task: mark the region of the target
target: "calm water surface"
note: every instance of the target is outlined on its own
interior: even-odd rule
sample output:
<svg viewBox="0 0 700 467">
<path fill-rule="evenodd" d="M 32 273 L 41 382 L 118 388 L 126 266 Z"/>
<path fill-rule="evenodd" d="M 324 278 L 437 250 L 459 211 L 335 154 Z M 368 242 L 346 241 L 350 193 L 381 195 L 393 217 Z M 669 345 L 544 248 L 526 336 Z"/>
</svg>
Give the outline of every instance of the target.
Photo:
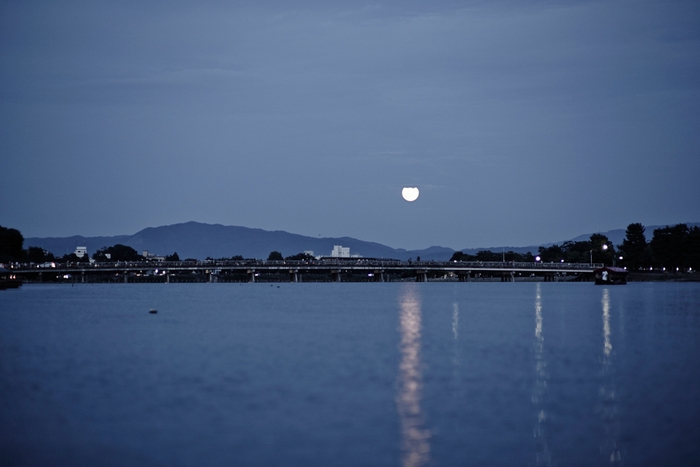
<svg viewBox="0 0 700 467">
<path fill-rule="evenodd" d="M 425 283 L 329 284 L 184 284 L 36 285 L 0 292 L 0 465 L 203 466 L 243 465 L 360 466 L 580 465 L 681 466 L 700 465 L 700 283 L 639 283 L 607 288 L 585 283 Z"/>
</svg>

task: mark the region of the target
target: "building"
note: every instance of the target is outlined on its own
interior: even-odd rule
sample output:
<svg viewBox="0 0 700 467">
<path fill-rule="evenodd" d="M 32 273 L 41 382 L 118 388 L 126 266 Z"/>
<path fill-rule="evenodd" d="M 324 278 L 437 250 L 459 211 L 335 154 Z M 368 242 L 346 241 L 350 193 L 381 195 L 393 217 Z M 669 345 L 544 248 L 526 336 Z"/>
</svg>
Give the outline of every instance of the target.
<svg viewBox="0 0 700 467">
<path fill-rule="evenodd" d="M 165 261 L 165 257 L 156 255 L 146 250 L 143 250 L 143 252 L 142 256 L 147 260 L 156 261 L 160 262 Z"/>
<path fill-rule="evenodd" d="M 349 258 L 350 256 L 350 248 L 348 247 L 343 247 L 340 245 L 334 245 L 333 249 L 331 253 L 331 257 L 344 258 Z"/>
<path fill-rule="evenodd" d="M 74 253 L 78 258 L 82 258 L 87 255 L 87 247 L 85 246 L 78 246 L 75 251 Z"/>
</svg>

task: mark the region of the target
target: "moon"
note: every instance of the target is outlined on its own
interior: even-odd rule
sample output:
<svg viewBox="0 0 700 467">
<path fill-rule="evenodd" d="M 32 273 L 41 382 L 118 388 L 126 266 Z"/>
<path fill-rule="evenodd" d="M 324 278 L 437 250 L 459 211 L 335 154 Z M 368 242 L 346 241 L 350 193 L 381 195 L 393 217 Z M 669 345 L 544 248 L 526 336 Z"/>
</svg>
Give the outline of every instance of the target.
<svg viewBox="0 0 700 467">
<path fill-rule="evenodd" d="M 415 201 L 419 196 L 419 189 L 416 187 L 404 187 L 402 190 L 401 194 L 404 200 L 411 202 Z"/>
</svg>

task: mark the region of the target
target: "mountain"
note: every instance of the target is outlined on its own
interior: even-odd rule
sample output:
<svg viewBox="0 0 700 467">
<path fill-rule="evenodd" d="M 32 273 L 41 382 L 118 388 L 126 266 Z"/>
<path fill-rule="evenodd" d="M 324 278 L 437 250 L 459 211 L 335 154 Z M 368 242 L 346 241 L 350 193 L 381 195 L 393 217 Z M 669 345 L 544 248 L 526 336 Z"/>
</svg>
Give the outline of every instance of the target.
<svg viewBox="0 0 700 467">
<path fill-rule="evenodd" d="M 145 250 L 158 255 L 166 255 L 177 252 L 181 259 L 190 258 L 203 259 L 207 257 L 219 258 L 240 255 L 246 258 L 267 258 L 271 251 L 279 251 L 286 257 L 309 250 L 313 250 L 315 255 L 329 255 L 335 244 L 349 247 L 351 254 L 358 254 L 364 257 L 379 258 L 406 259 L 419 257 L 424 260 L 448 260 L 456 250 L 445 247 L 435 246 L 420 250 L 395 249 L 378 243 L 359 240 L 350 237 L 328 238 L 316 238 L 280 231 L 272 231 L 236 226 L 188 222 L 179 224 L 144 229 L 133 235 L 124 235 L 108 237 L 88 237 L 78 236 L 58 238 L 27 238 L 23 245 L 41 247 L 59 256 L 73 252 L 77 246 L 86 246 L 90 255 L 101 248 L 119 244 L 129 245 L 141 254 Z M 512 247 L 466 248 L 460 251 L 475 255 L 479 250 L 527 252 L 537 253 L 539 245 L 522 247 Z M 615 245 L 621 244 L 625 236 L 625 228 L 600 233 L 607 236 Z M 666 226 L 647 226 L 646 234 L 649 241 L 655 229 Z M 592 234 L 583 234 L 570 241 L 587 241 Z M 700 223 L 686 223 L 689 227 L 700 226 Z"/>
<path fill-rule="evenodd" d="M 316 238 L 280 231 L 272 231 L 236 226 L 189 222 L 178 224 L 144 229 L 133 235 L 125 235 L 110 237 L 89 237 L 77 236 L 61 238 L 25 238 L 25 246 L 37 246 L 60 256 L 74 251 L 77 246 L 86 246 L 90 255 L 101 248 L 118 244 L 128 245 L 140 253 L 145 250 L 158 255 L 168 255 L 176 251 L 181 259 L 192 258 L 203 259 L 207 257 L 219 258 L 240 255 L 246 258 L 267 258 L 271 251 L 279 251 L 286 257 L 309 250 L 313 250 L 315 255 L 330 255 L 334 245 L 349 247 L 351 254 L 358 254 L 364 257 L 402 259 L 415 258 L 419 256 L 423 259 L 449 259 L 454 252 L 453 249 L 435 246 L 422 250 L 395 249 L 378 243 L 359 240 L 350 237 L 330 238 Z"/>
</svg>

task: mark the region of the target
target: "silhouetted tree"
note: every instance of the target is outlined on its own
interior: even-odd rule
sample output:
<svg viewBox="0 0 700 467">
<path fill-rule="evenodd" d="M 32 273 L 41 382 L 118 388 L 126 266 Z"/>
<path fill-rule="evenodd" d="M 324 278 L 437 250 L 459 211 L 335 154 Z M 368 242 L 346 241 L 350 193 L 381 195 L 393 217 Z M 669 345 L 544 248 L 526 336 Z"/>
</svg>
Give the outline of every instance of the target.
<svg viewBox="0 0 700 467">
<path fill-rule="evenodd" d="M 476 256 L 467 254 L 460 251 L 455 251 L 450 259 L 450 261 L 476 261 Z"/>
<path fill-rule="evenodd" d="M 511 251 L 503 252 L 495 252 L 487 250 L 482 250 L 477 253 L 477 255 L 471 255 L 458 251 L 454 253 L 450 259 L 450 261 L 466 261 L 499 262 L 505 260 L 507 262 L 515 261 L 516 262 L 534 262 L 534 256 L 529 252 L 522 254 Z"/>
<path fill-rule="evenodd" d="M 569 263 L 585 263 L 590 262 L 591 258 L 590 254 L 591 248 L 591 243 L 588 241 L 580 241 L 576 242 L 569 241 L 562 243 L 562 247 L 565 253 L 564 260 Z"/>
<path fill-rule="evenodd" d="M 270 261 L 275 261 L 282 260 L 284 259 L 281 253 L 277 251 L 272 251 L 269 255 L 267 259 Z"/>
<path fill-rule="evenodd" d="M 37 263 L 42 263 L 55 261 L 55 256 L 50 252 L 39 247 L 29 247 L 26 254 L 26 260 L 30 262 Z"/>
<path fill-rule="evenodd" d="M 298 254 L 291 256 L 289 256 L 285 258 L 286 260 L 303 261 L 308 261 L 316 259 L 311 255 L 304 253 L 298 253 Z"/>
<path fill-rule="evenodd" d="M 120 244 L 109 247 L 104 247 L 98 250 L 92 257 L 97 261 L 126 261 L 130 262 L 143 260 L 143 256 L 139 255 L 132 247 Z M 109 255 L 109 258 L 106 256 Z"/>
<path fill-rule="evenodd" d="M 634 271 L 649 265 L 649 247 L 645 235 L 645 227 L 640 223 L 628 224 L 626 231 L 626 236 L 622 243 L 619 247 L 620 253 L 623 257 L 622 264 Z"/>
<path fill-rule="evenodd" d="M 175 252 L 171 255 L 166 255 L 165 257 L 165 261 L 181 261 L 177 252 Z"/>
<path fill-rule="evenodd" d="M 685 266 L 686 246 L 686 242 L 689 234 L 689 230 L 686 224 L 678 224 L 672 227 L 666 226 L 666 227 L 654 230 L 653 236 L 650 244 L 652 255 L 652 263 L 654 267 L 665 268 L 669 271 L 674 271 Z"/>
<path fill-rule="evenodd" d="M 521 262 L 534 262 L 534 257 L 532 253 L 530 252 L 526 252 L 526 253 L 522 255 L 522 260 L 519 261 Z M 519 260 L 515 260 L 516 262 Z"/>
<path fill-rule="evenodd" d="M 592 253 L 592 258 L 594 263 L 603 263 L 607 265 L 612 265 L 615 254 L 614 246 L 604 234 L 592 234 L 590 238 L 590 242 Z"/>
<path fill-rule="evenodd" d="M 612 243 L 608 240 L 606 236 L 599 234 L 593 234 L 590 241 L 565 242 L 560 245 L 554 245 L 547 247 L 539 247 L 539 255 L 543 262 L 559 262 L 574 263 L 587 263 L 591 261 L 601 263 L 611 264 L 615 253 Z"/>
<path fill-rule="evenodd" d="M 0 262 L 20 261 L 24 256 L 23 244 L 24 240 L 22 234 L 17 229 L 7 228 L 0 226 Z"/>
<path fill-rule="evenodd" d="M 694 226 L 689 230 L 686 242 L 687 254 L 686 261 L 686 266 L 691 268 L 696 271 L 700 270 L 700 227 Z"/>
<path fill-rule="evenodd" d="M 542 262 L 559 262 L 564 259 L 565 253 L 564 249 L 560 246 L 555 244 L 549 247 L 539 247 L 538 252 Z"/>
<path fill-rule="evenodd" d="M 476 257 L 477 261 L 488 262 L 492 262 L 501 261 L 501 257 L 500 253 L 492 252 L 488 250 L 482 250 L 477 252 Z"/>
</svg>

